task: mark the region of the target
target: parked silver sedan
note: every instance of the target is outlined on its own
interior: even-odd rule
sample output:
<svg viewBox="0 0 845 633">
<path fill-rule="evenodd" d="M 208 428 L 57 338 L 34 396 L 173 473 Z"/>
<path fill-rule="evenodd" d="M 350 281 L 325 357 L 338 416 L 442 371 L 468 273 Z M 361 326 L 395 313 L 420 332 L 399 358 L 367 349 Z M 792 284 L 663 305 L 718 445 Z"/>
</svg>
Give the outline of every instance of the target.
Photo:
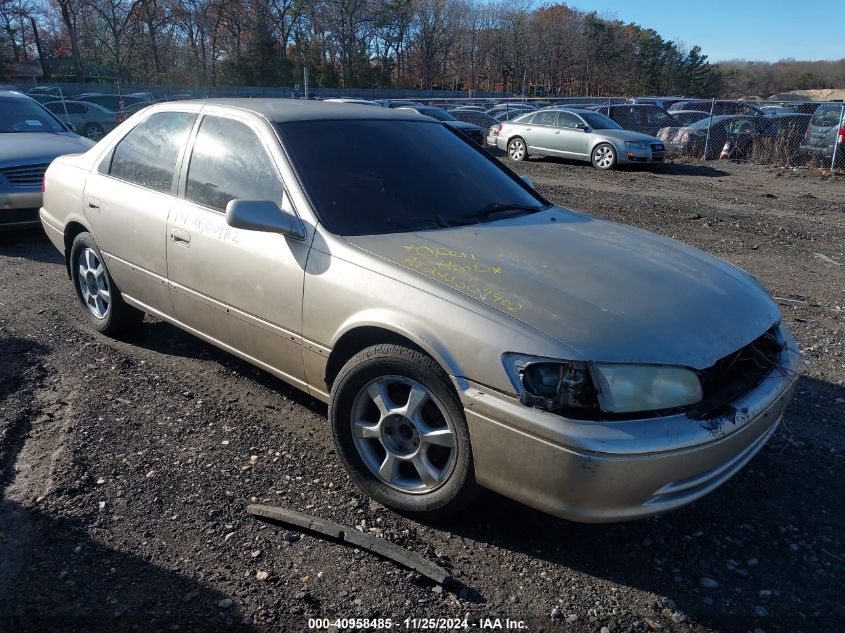
<svg viewBox="0 0 845 633">
<path fill-rule="evenodd" d="M 58 158 L 47 171 L 42 223 L 52 242 L 65 256 L 73 287 L 85 317 L 96 330 L 109 335 L 137 326 L 147 312 L 236 355 L 327 402 L 336 452 L 356 485 L 384 505 L 409 513 L 445 514 L 464 508 L 483 486 L 550 513 L 578 521 L 603 522 L 647 516 L 680 507 L 715 489 L 743 467 L 775 432 L 796 383 L 799 354 L 774 302 L 751 276 L 721 260 L 672 240 L 554 206 L 472 141 L 432 118 L 386 108 L 271 99 L 237 99 L 157 104 L 139 112 L 84 155 Z"/>
<path fill-rule="evenodd" d="M 645 163 L 662 163 L 665 158 L 665 147 L 660 139 L 640 133 L 624 129 L 605 115 L 587 110 L 556 108 L 546 109 L 501 124 L 496 139 L 497 148 L 507 152 L 509 157 L 515 161 L 526 160 L 530 155 L 545 156 L 555 156 L 591 162 L 596 168 L 605 170 L 613 168 L 620 164 Z"/>
<path fill-rule="evenodd" d="M 0 90 L 0 230 L 24 228 L 39 225 L 38 210 L 42 203 L 42 180 L 49 164 L 57 155 L 86 151 L 94 144 L 73 132 L 36 101 L 25 95 L 15 91 Z"/>
</svg>

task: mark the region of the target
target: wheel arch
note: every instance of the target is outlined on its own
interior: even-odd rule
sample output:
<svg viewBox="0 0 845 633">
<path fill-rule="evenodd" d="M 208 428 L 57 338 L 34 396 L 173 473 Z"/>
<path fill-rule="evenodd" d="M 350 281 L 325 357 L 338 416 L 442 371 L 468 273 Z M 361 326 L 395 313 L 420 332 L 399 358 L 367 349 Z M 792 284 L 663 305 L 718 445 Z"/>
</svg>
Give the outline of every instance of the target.
<svg viewBox="0 0 845 633">
<path fill-rule="evenodd" d="M 361 321 L 347 326 L 341 330 L 332 346 L 325 366 L 325 384 L 329 390 L 341 369 L 354 355 L 370 346 L 387 343 L 402 345 L 428 355 L 450 376 L 460 376 L 461 374 L 455 361 L 445 349 L 441 349 L 433 336 L 416 334 L 423 331 L 416 323 L 414 327 L 402 327 L 390 322 Z"/>
<path fill-rule="evenodd" d="M 90 232 L 90 229 L 77 220 L 70 220 L 65 226 L 63 236 L 64 234 L 64 253 L 65 257 L 66 271 L 69 277 L 71 276 L 70 264 L 71 250 L 72 245 L 76 237 L 83 232 Z"/>
</svg>

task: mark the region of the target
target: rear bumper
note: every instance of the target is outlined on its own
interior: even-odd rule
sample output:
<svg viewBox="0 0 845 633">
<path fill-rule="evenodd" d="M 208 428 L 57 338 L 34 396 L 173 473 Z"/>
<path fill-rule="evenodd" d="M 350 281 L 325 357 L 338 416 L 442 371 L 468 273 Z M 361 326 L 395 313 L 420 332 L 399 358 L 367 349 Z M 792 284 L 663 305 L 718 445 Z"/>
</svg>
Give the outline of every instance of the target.
<svg viewBox="0 0 845 633">
<path fill-rule="evenodd" d="M 641 518 L 677 509 L 709 493 L 734 475 L 757 453 L 776 430 L 795 387 L 799 359 L 794 340 L 788 335 L 789 348 L 782 356 L 783 371 L 775 370 L 756 387 L 733 403 L 735 415 L 709 420 L 693 420 L 684 414 L 639 420 L 592 422 L 571 420 L 525 407 L 516 400 L 474 385 L 462 392 L 472 443 L 478 483 L 549 514 L 580 522 L 610 522 Z"/>
<path fill-rule="evenodd" d="M 42 203 L 42 195 L 41 190 L 35 191 L 7 192 L 0 192 L 0 229 L 10 229 L 31 227 L 39 224 L 38 210 Z"/>
</svg>

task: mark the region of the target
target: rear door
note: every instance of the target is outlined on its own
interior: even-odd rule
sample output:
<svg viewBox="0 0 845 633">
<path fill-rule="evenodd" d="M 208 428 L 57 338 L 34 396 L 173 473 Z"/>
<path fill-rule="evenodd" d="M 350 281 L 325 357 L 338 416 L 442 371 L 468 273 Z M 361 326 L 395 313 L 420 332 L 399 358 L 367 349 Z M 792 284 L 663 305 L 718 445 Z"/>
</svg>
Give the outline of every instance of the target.
<svg viewBox="0 0 845 633">
<path fill-rule="evenodd" d="M 176 181 L 175 174 L 196 116 L 193 112 L 173 112 L 156 112 L 136 125 L 102 158 L 96 170 L 92 171 L 86 182 L 83 199 L 85 214 L 105 258 L 107 266 L 124 296 L 141 304 L 147 311 L 171 314 L 170 294 L 166 282 L 166 235 L 167 217 L 174 199 Z"/>
<path fill-rule="evenodd" d="M 542 153 L 547 154 L 553 154 L 557 153 L 556 131 L 557 115 L 557 111 L 551 110 L 543 110 L 534 114 L 531 125 L 527 128 L 526 141 L 530 150 L 538 150 Z"/>
<path fill-rule="evenodd" d="M 180 199 L 174 204 L 167 227 L 167 259 L 172 301 L 176 318 L 194 331 L 292 382 L 303 384 L 302 325 L 302 300 L 305 264 L 313 232 L 303 241 L 272 233 L 235 229 L 228 226 L 225 216 L 226 204 L 233 199 L 274 201 L 289 213 L 296 214 L 273 156 L 272 145 L 276 143 L 275 155 L 280 156 L 278 144 L 269 126 L 252 118 L 227 115 L 204 115 L 196 131 L 180 180 Z"/>
</svg>

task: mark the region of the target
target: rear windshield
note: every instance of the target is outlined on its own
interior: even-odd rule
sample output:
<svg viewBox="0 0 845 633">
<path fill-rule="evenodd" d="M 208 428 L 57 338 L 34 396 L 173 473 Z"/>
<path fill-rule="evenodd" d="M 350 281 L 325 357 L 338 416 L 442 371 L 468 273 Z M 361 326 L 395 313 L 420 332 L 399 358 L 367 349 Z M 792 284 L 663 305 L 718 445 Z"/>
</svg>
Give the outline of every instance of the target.
<svg viewBox="0 0 845 633">
<path fill-rule="evenodd" d="M 842 112 L 842 106 L 830 104 L 825 104 L 819 106 L 816 110 L 811 120 L 812 125 L 820 127 L 832 127 L 838 124 L 840 120 Z"/>
<path fill-rule="evenodd" d="M 443 125 L 432 122 L 369 120 L 288 121 L 278 125 L 282 141 L 322 223 L 333 233 L 348 236 L 430 229 L 450 225 L 493 205 L 514 205 L 539 209 L 547 204 L 502 164 Z"/>
</svg>

